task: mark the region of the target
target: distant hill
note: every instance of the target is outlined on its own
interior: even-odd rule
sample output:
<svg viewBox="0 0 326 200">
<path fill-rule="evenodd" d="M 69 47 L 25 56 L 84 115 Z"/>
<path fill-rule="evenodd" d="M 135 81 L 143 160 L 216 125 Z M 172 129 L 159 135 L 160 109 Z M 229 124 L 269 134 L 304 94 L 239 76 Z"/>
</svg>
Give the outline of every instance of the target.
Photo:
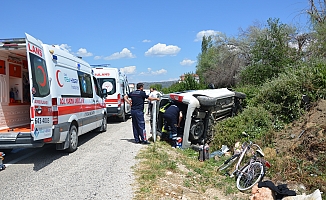
<svg viewBox="0 0 326 200">
<path fill-rule="evenodd" d="M 171 86 L 173 84 L 179 81 L 176 80 L 174 81 L 170 81 L 154 82 L 143 82 L 144 84 L 144 89 L 149 89 L 151 85 L 156 84 L 161 84 L 162 86 L 162 88 L 166 88 Z"/>
</svg>

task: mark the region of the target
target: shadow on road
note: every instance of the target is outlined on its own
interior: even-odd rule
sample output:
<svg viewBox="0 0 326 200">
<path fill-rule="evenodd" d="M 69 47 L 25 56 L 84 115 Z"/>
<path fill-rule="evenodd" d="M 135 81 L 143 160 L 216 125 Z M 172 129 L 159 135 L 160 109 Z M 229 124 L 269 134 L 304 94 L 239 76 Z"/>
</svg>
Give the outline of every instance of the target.
<svg viewBox="0 0 326 200">
<path fill-rule="evenodd" d="M 15 149 L 10 152 L 7 151 L 4 162 L 5 165 L 18 164 L 34 164 L 33 171 L 37 171 L 47 166 L 52 163 L 56 160 L 61 158 L 61 157 L 69 155 L 71 153 L 68 153 L 63 150 L 56 150 L 56 145 L 54 144 L 47 144 L 43 146 L 44 147 L 33 149 Z M 100 134 L 102 134 L 98 132 L 92 131 L 83 135 L 79 136 L 78 147 L 86 143 Z M 72 153 L 78 153 L 78 148 L 77 151 Z M 7 170 L 11 170 L 9 169 L 7 168 Z"/>
</svg>

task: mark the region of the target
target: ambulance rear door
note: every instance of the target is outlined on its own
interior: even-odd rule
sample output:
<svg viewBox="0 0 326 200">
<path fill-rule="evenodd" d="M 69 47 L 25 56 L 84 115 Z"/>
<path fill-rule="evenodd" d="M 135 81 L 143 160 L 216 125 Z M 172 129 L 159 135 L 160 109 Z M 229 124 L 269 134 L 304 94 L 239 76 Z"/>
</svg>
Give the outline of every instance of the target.
<svg viewBox="0 0 326 200">
<path fill-rule="evenodd" d="M 53 114 L 52 109 L 52 101 L 50 93 L 50 83 L 48 75 L 48 71 L 47 66 L 45 60 L 45 53 L 42 46 L 42 42 L 27 34 L 26 35 L 26 45 L 28 56 L 27 55 L 28 63 L 29 79 L 30 85 L 31 107 L 30 111 L 31 125 L 31 134 L 34 140 L 39 140 L 52 137 Z"/>
</svg>

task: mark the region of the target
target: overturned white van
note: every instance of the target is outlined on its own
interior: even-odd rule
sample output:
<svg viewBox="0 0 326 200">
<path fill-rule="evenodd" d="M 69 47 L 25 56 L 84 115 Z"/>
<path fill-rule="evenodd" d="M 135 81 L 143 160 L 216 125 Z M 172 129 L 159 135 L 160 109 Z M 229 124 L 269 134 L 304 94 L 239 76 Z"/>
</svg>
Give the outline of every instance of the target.
<svg viewBox="0 0 326 200">
<path fill-rule="evenodd" d="M 157 104 L 155 116 L 156 114 L 156 127 L 152 128 L 155 130 L 154 137 L 158 135 L 163 139 L 168 136 L 165 127 L 163 116 L 164 110 L 172 103 L 178 106 L 183 113 L 183 118 L 178 129 L 178 137 L 182 137 L 182 148 L 186 148 L 192 145 L 207 143 L 213 138 L 213 126 L 216 122 L 225 118 L 234 116 L 242 109 L 241 104 L 241 100 L 247 96 L 242 93 L 233 91 L 226 88 L 220 88 L 222 89 L 217 89 L 195 90 L 166 94 L 162 96 L 160 102 Z"/>
</svg>

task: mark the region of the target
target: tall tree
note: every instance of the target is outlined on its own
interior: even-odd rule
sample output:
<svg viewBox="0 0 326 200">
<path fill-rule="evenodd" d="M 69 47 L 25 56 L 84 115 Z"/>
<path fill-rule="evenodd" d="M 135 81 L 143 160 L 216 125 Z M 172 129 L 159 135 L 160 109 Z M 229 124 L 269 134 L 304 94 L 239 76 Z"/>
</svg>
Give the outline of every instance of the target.
<svg viewBox="0 0 326 200">
<path fill-rule="evenodd" d="M 211 41 L 212 46 L 207 46 L 207 39 L 202 44 L 202 53 L 198 57 L 198 62 L 197 69 L 196 73 L 200 75 L 205 84 L 213 83 L 217 87 L 230 87 L 234 86 L 237 81 L 237 74 L 240 68 L 248 62 L 249 55 L 248 48 L 248 44 L 242 40 L 238 40 L 234 38 L 230 37 L 230 38 L 223 34 L 220 34 L 213 37 Z"/>
<path fill-rule="evenodd" d="M 251 64 L 241 71 L 241 83 L 248 83 L 258 85 L 273 77 L 277 77 L 279 73 L 283 72 L 286 67 L 291 64 L 296 62 L 297 58 L 296 49 L 290 45 L 290 44 L 296 33 L 296 29 L 293 27 L 279 22 L 279 19 L 269 19 L 267 22 L 267 26 L 262 32 L 256 40 L 251 48 L 250 54 L 252 59 Z"/>
<path fill-rule="evenodd" d="M 312 22 L 312 26 L 314 30 L 310 35 L 312 39 L 310 41 L 309 50 L 311 51 L 310 54 L 314 57 L 321 57 L 325 58 L 326 56 L 326 1 L 317 0 L 309 0 L 310 5 L 310 9 L 307 12 L 310 16 Z"/>
</svg>

